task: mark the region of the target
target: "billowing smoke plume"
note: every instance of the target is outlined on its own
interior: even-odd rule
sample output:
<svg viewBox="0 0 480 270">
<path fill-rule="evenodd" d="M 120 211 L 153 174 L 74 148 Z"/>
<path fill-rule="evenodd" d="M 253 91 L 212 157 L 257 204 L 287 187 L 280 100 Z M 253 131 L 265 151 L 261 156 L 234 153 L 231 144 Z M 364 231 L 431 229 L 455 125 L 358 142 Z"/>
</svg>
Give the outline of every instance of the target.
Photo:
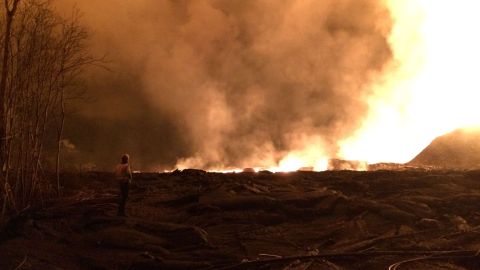
<svg viewBox="0 0 480 270">
<path fill-rule="evenodd" d="M 387 8 L 379 0 L 208 0 L 202 1 L 174 0 L 115 0 L 93 1 L 58 0 L 56 4 L 62 12 L 69 10 L 74 1 L 83 14 L 83 21 L 90 31 L 92 52 L 98 55 L 107 54 L 111 71 L 93 69 L 88 76 L 88 94 L 91 98 L 70 122 L 69 140 L 85 152 L 83 158 L 101 165 L 112 163 L 124 151 L 130 152 L 139 167 L 146 169 L 174 167 L 177 162 L 186 166 L 205 168 L 271 166 L 291 151 L 303 151 L 308 145 L 324 155 L 335 157 L 337 150 L 337 142 L 355 130 L 368 109 L 365 100 L 369 93 L 369 84 L 377 78 L 392 57 L 387 38 L 392 24 Z"/>
</svg>

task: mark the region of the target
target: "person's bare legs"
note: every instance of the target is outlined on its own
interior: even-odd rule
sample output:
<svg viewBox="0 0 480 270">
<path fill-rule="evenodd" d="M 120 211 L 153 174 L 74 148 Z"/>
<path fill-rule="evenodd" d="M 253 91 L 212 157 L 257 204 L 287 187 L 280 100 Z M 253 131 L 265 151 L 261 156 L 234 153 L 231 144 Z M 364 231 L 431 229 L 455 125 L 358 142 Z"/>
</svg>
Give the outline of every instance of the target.
<svg viewBox="0 0 480 270">
<path fill-rule="evenodd" d="M 119 186 L 120 192 L 118 210 L 117 216 L 126 216 L 125 212 L 125 208 L 128 197 L 129 189 L 129 183 L 127 182 L 123 183 L 120 183 Z"/>
</svg>

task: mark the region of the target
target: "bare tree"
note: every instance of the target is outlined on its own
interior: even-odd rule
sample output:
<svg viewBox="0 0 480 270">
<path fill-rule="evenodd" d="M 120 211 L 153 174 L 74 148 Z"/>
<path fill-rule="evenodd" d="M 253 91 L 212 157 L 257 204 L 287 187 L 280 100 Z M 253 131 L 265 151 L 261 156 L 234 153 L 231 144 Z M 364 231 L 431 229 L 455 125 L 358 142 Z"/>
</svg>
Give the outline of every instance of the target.
<svg viewBox="0 0 480 270">
<path fill-rule="evenodd" d="M 2 96 L 0 103 L 3 107 L 1 116 L 0 131 L 3 135 L 1 160 L 3 188 L 2 210 L 0 219 L 6 215 L 7 207 L 16 212 L 28 207 L 33 203 L 43 203 L 46 197 L 54 193 L 59 194 L 61 189 L 60 180 L 61 154 L 67 102 L 71 93 L 73 83 L 78 80 L 84 67 L 96 61 L 88 54 L 85 44 L 87 33 L 80 25 L 78 12 L 74 12 L 71 18 L 63 19 L 53 12 L 48 3 L 35 0 L 14 1 L 11 7 L 6 0 L 6 30 L 3 36 L 4 58 L 0 88 Z M 55 157 L 55 185 L 45 172 L 45 161 L 51 159 L 52 152 Z M 46 151 L 45 148 L 51 137 L 56 139 L 56 151 Z"/>
<path fill-rule="evenodd" d="M 10 43 L 13 20 L 20 0 L 12 0 L 14 1 L 4 0 L 5 16 L 5 28 L 3 34 L 3 52 L 0 82 L 0 126 L 0 180 L 4 180 L 0 184 L 3 188 L 2 193 L 4 198 L 3 199 L 2 209 L 0 219 L 3 217 L 6 209 L 6 205 L 11 195 L 9 183 L 3 176 L 4 170 L 4 164 L 6 153 L 6 143 L 7 138 L 6 134 L 5 103 L 5 98 L 7 79 L 9 67 L 10 47 Z"/>
</svg>

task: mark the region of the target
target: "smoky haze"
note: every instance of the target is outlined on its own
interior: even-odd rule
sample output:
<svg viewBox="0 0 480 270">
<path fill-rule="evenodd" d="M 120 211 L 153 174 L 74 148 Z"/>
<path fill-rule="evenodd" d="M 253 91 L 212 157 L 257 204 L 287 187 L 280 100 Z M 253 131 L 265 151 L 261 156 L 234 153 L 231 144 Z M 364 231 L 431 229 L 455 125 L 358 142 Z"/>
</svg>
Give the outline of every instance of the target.
<svg viewBox="0 0 480 270">
<path fill-rule="evenodd" d="M 184 166 L 202 168 L 268 166 L 282 158 L 287 153 L 301 148 L 310 143 L 329 156 L 336 157 L 338 141 L 352 133 L 359 125 L 367 110 L 366 98 L 369 94 L 369 86 L 382 72 L 384 68 L 392 59 L 391 51 L 387 40 L 392 22 L 386 6 L 379 0 L 212 0 L 196 1 L 138 0 L 134 1 L 118 0 L 89 1 L 57 0 L 55 4 L 62 14 L 68 14 L 73 4 L 83 13 L 82 21 L 90 33 L 91 51 L 96 55 L 107 55 L 110 72 L 96 68 L 89 71 L 86 77 L 88 101 L 81 105 L 70 119 L 66 136 L 72 145 L 68 158 L 73 162 L 94 163 L 100 168 L 110 168 L 123 152 L 129 152 L 137 168 L 144 170 L 173 168 L 178 162 Z"/>
</svg>

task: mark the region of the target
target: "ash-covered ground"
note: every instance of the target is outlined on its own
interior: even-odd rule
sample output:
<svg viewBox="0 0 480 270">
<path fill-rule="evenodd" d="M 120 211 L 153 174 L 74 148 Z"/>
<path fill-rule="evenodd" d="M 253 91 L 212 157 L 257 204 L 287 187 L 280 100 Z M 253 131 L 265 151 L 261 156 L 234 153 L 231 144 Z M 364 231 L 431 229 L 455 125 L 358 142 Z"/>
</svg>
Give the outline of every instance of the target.
<svg viewBox="0 0 480 270">
<path fill-rule="evenodd" d="M 136 174 L 131 189 L 126 218 L 116 217 L 117 188 L 111 174 L 103 173 L 64 175 L 66 197 L 41 210 L 29 210 L 11 222 L 7 230 L 3 232 L 0 244 L 0 269 L 282 269 L 286 270 L 341 269 L 480 269 L 480 258 L 476 256 L 480 246 L 480 171 L 381 171 L 365 172 L 345 171 L 278 173 L 250 173 L 222 174 L 191 170 L 166 174 Z"/>
</svg>

